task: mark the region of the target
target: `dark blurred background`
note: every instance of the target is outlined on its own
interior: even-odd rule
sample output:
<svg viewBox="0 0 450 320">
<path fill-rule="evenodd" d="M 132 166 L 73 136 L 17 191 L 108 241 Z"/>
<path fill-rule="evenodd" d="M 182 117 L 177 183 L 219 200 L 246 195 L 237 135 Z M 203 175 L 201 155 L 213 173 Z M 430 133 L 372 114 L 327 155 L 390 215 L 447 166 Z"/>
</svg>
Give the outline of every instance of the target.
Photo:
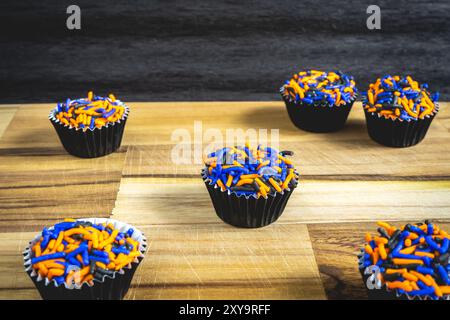
<svg viewBox="0 0 450 320">
<path fill-rule="evenodd" d="M 279 100 L 278 87 L 296 71 L 313 68 L 320 69 L 339 69 L 354 76 L 360 89 L 364 91 L 369 82 L 384 74 L 410 74 L 418 80 L 428 82 L 432 90 L 439 90 L 443 99 L 450 99 L 450 1 L 397 0 L 393 1 L 314 0 L 232 1 L 178 1 L 162 0 L 110 1 L 102 0 L 90 1 L 42 0 L 38 1 L 2 0 L 0 4 L 0 103 L 33 102 L 47 102 L 83 95 L 90 89 L 101 95 L 112 91 L 124 101 L 224 100 Z M 371 31 L 366 28 L 366 9 L 371 3 L 381 7 L 382 30 Z M 81 31 L 69 31 L 66 27 L 66 8 L 73 3 L 81 7 Z"/>
</svg>

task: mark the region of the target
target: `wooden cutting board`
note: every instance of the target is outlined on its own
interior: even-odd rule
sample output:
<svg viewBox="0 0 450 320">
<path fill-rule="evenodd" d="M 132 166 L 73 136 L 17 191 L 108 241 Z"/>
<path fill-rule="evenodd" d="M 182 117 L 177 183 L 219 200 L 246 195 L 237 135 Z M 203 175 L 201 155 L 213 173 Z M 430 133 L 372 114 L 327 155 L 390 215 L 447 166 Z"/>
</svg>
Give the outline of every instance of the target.
<svg viewBox="0 0 450 320">
<path fill-rule="evenodd" d="M 423 142 L 413 148 L 395 149 L 379 146 L 368 137 L 360 102 L 355 104 L 345 128 L 338 133 L 316 134 L 300 131 L 291 124 L 282 102 L 166 102 L 162 103 L 130 103 L 131 111 L 121 149 L 112 155 L 96 159 L 78 159 L 65 153 L 47 117 L 52 105 L 48 104 L 0 106 L 0 254 L 0 299 L 38 299 L 39 295 L 23 270 L 21 252 L 37 231 L 66 217 L 111 217 L 133 224 L 145 232 L 150 242 L 149 252 L 135 275 L 127 299 L 286 299 L 367 298 L 357 268 L 355 256 L 366 232 L 375 229 L 375 220 L 387 220 L 399 223 L 430 218 L 450 228 L 450 103 L 441 103 L 441 110 Z M 216 217 L 207 192 L 199 175 L 201 164 L 172 164 L 171 157 L 175 144 L 174 133 L 186 132 L 198 146 L 201 141 L 195 140 L 194 128 L 200 121 L 203 130 L 216 129 L 224 136 L 227 128 L 279 129 L 280 149 L 295 151 L 293 160 L 301 174 L 301 181 L 291 198 L 282 217 L 275 224 L 261 229 L 247 230 L 227 226 Z"/>
</svg>

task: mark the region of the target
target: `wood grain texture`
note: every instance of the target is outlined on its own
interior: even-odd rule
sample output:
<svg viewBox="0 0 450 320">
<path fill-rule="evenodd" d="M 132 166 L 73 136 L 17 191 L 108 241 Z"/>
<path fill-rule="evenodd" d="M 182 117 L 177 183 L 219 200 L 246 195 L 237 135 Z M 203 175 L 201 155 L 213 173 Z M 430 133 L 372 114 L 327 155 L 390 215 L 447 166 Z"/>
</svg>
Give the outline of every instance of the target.
<svg viewBox="0 0 450 320">
<path fill-rule="evenodd" d="M 312 249 L 306 225 L 277 225 L 267 228 L 248 230 L 235 228 L 222 223 L 217 225 L 155 226 L 142 229 L 150 240 L 148 252 L 133 280 L 133 286 L 127 296 L 130 299 L 324 299 L 325 296 Z M 122 219 L 127 218 L 127 214 L 114 217 Z"/>
<path fill-rule="evenodd" d="M 13 230 L 19 231 L 36 230 L 68 216 L 79 217 L 108 217 L 113 208 L 120 182 L 126 151 L 126 147 L 111 155 L 95 159 L 80 159 L 67 154 L 63 148 L 53 128 L 47 118 L 50 105 L 39 106 L 33 105 L 20 107 L 0 140 L 0 230 L 4 231 Z"/>
<path fill-rule="evenodd" d="M 316 134 L 297 129 L 290 121 L 282 101 L 273 101 L 271 102 L 180 102 L 128 103 L 132 107 L 125 137 L 125 144 L 138 146 L 147 145 L 175 144 L 180 141 L 173 138 L 172 133 L 178 129 L 187 130 L 194 142 L 194 121 L 201 121 L 201 128 L 205 131 L 209 129 L 219 129 L 225 138 L 227 129 L 268 129 L 280 129 L 280 142 L 290 143 L 295 142 L 313 142 L 330 143 L 330 146 L 338 147 L 352 147 L 359 152 L 363 148 L 371 148 L 376 155 L 388 150 L 369 139 L 366 129 L 364 115 L 360 102 L 355 102 L 345 128 L 337 133 Z M 439 119 L 445 119 L 450 114 L 448 110 L 448 103 L 440 103 L 440 111 L 427 135 L 427 139 L 441 139 L 448 135 L 448 131 Z M 206 144 L 214 139 L 208 140 L 205 136 L 202 143 Z M 419 144 L 415 148 L 425 148 L 424 144 Z M 201 141 L 202 137 L 197 137 L 197 141 Z M 151 128 L 147 125 L 151 123 Z"/>
<path fill-rule="evenodd" d="M 0 108 L 0 137 L 1 137 L 11 121 L 14 115 L 18 108 L 15 106 L 8 106 L 10 105 Z"/>
<path fill-rule="evenodd" d="M 114 205 L 120 182 L 124 153 L 117 153 L 107 157 L 89 160 L 75 158 L 55 149 L 47 149 L 48 155 L 39 155 L 28 149 L 21 149 L 25 154 L 18 154 L 16 150 L 6 149 L 0 149 L 0 208 L 0 230 L 36 230 L 69 216 L 74 217 L 108 217 Z"/>
<path fill-rule="evenodd" d="M 40 296 L 33 283 L 25 272 L 23 265 L 23 258 L 22 253 L 28 244 L 28 243 L 36 234 L 36 232 L 16 232 L 2 231 L 0 234 L 0 250 L 2 257 L 0 260 L 0 271 L 5 276 L 1 276 L 0 287 L 0 300 L 9 299 L 40 299 Z"/>
<path fill-rule="evenodd" d="M 316 134 L 299 130 L 290 122 L 282 102 L 236 102 L 232 103 L 218 102 L 202 103 L 134 103 L 125 138 L 125 144 L 131 145 L 124 170 L 124 176 L 163 176 L 178 175 L 196 177 L 201 168 L 201 163 L 182 165 L 174 165 L 171 161 L 173 145 L 181 141 L 171 135 L 176 130 L 185 130 L 190 136 L 192 142 L 202 143 L 202 138 L 194 133 L 194 121 L 202 122 L 202 130 L 219 129 L 225 140 L 227 129 L 279 129 L 280 148 L 295 151 L 294 160 L 305 178 L 362 180 L 435 179 L 450 177 L 450 152 L 444 152 L 450 149 L 450 134 L 445 122 L 450 115 L 448 103 L 441 103 L 441 109 L 426 137 L 424 142 L 411 148 L 387 148 L 372 141 L 366 131 L 364 115 L 360 102 L 355 103 L 346 127 L 338 133 Z M 204 146 L 215 140 L 205 138 L 203 142 Z M 171 120 L 174 114 L 178 116 L 176 121 Z M 195 152 L 195 146 L 191 146 L 191 152 Z M 147 124 L 152 123 L 151 129 Z M 270 143 L 270 133 L 268 137 Z"/>
<path fill-rule="evenodd" d="M 308 225 L 308 227 L 316 259 L 327 296 L 330 299 L 367 299 L 367 294 L 358 269 L 357 257 L 356 256 L 364 243 L 364 235 L 368 232 L 376 234 L 377 226 L 374 221 L 369 223 L 332 223 Z M 432 220 L 445 230 L 449 230 L 450 226 L 450 220 L 448 216 L 446 220 Z M 423 221 L 412 214 L 409 218 L 409 222 L 418 222 Z M 392 225 L 401 226 L 405 222 L 393 221 Z"/>
<path fill-rule="evenodd" d="M 361 234 L 377 220 L 402 221 L 415 221 L 427 218 L 450 221 L 450 160 L 449 103 L 442 103 L 440 111 L 423 142 L 413 148 L 395 149 L 383 147 L 371 141 L 367 135 L 360 103 L 355 104 L 346 127 L 340 132 L 328 134 L 312 134 L 297 129 L 290 123 L 282 102 L 224 102 L 168 103 L 130 103 L 131 112 L 121 149 L 112 155 L 96 159 L 78 159 L 65 152 L 47 118 L 51 105 L 45 104 L 0 108 L 14 113 L 11 121 L 3 125 L 4 132 L 0 139 L 0 239 L 8 239 L 0 243 L 0 271 L 0 298 L 40 298 L 23 271 L 21 251 L 35 232 L 65 217 L 109 216 L 130 223 L 145 231 L 150 241 L 149 253 L 138 270 L 127 299 L 214 299 L 225 298 L 246 299 L 365 298 L 353 264 L 353 252 L 360 244 Z M 299 187 L 295 190 L 278 222 L 264 229 L 252 230 L 236 229 L 225 224 L 216 216 L 207 191 L 200 177 L 201 163 L 175 164 L 170 160 L 173 148 L 178 141 L 171 136 L 174 130 L 181 129 L 190 134 L 194 141 L 194 121 L 201 121 L 203 130 L 214 128 L 225 135 L 227 129 L 279 129 L 280 148 L 295 151 L 293 160 L 301 174 Z"/>
<path fill-rule="evenodd" d="M 10 129 L 6 131 L 0 141 L 0 148 L 4 149 L 8 148 L 13 149 L 33 149 L 45 153 L 50 146 L 59 149 L 62 153 L 64 151 L 55 132 L 53 127 L 48 119 L 50 111 L 54 106 L 50 104 L 27 104 L 29 105 L 24 105 L 19 108 L 10 124 Z"/>
<path fill-rule="evenodd" d="M 278 223 L 312 223 L 362 221 L 371 221 L 380 219 L 391 220 L 408 220 L 412 216 L 422 219 L 429 218 L 444 218 L 450 216 L 450 181 L 333 181 L 300 180 L 299 186 L 293 193 Z M 140 225 L 169 224 L 185 224 L 223 223 L 216 215 L 209 196 L 202 179 L 198 177 L 193 179 L 189 178 L 176 178 L 172 179 L 156 178 L 123 178 L 115 208 L 113 214 L 119 213 L 128 218 L 128 222 Z"/>
</svg>

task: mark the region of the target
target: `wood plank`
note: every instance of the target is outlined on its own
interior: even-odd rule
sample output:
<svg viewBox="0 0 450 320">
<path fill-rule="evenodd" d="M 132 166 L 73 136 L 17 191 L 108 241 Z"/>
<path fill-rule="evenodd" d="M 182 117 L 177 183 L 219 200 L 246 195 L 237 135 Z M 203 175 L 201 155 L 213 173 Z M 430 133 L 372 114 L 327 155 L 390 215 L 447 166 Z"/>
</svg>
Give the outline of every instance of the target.
<svg viewBox="0 0 450 320">
<path fill-rule="evenodd" d="M 327 141 L 331 143 L 336 143 L 340 142 L 345 146 L 361 143 L 360 147 L 374 147 L 386 151 L 386 147 L 379 146 L 368 137 L 366 130 L 364 115 L 360 102 L 355 103 L 346 126 L 343 130 L 335 133 L 318 134 L 306 132 L 296 128 L 289 119 L 283 102 L 279 101 L 270 102 L 196 102 L 130 103 L 131 112 L 124 140 L 126 144 L 137 145 L 174 144 L 178 142 L 171 139 L 174 130 L 183 129 L 189 131 L 194 140 L 194 121 L 201 121 L 203 130 L 219 128 L 225 136 L 224 128 L 233 129 L 280 129 L 280 141 L 287 143 L 313 141 Z M 446 127 L 438 119 L 443 114 L 447 114 L 448 102 L 440 104 L 441 110 L 428 133 L 426 139 L 431 144 L 433 139 L 447 137 L 449 133 Z M 151 129 L 147 126 L 152 123 Z"/>
<path fill-rule="evenodd" d="M 0 260 L 0 300 L 11 299 L 40 299 L 40 296 L 33 283 L 24 270 L 22 253 L 28 244 L 29 241 L 35 236 L 36 232 L 0 232 L 0 250 L 2 257 Z"/>
<path fill-rule="evenodd" d="M 128 299 L 303 299 L 323 299 L 324 295 L 307 230 L 306 225 L 288 226 L 280 226 L 251 230 L 238 229 L 222 224 L 217 226 L 195 226 L 185 227 L 171 226 L 142 228 L 149 240 L 149 250 L 146 257 L 134 276 L 132 287 L 127 295 Z M 34 238 L 35 232 L 0 233 L 0 251 L 4 257 L 0 261 L 0 299 L 14 298 L 27 299 L 38 299 L 39 295 L 23 269 L 22 252 L 30 239 Z M 125 221 L 127 217 L 117 217 Z"/>
<path fill-rule="evenodd" d="M 440 124 L 441 123 L 450 133 L 450 110 L 449 103 L 440 103 L 440 110 L 436 118 Z"/>
<path fill-rule="evenodd" d="M 367 299 L 367 294 L 357 266 L 357 255 L 364 242 L 364 236 L 366 232 L 376 233 L 377 226 L 374 221 L 369 223 L 333 223 L 308 225 L 308 227 L 316 259 L 327 295 L 328 299 Z M 445 230 L 450 230 L 450 220 L 432 220 Z M 423 219 L 419 219 L 414 215 L 409 217 L 408 222 L 419 222 Z M 401 226 L 405 223 L 396 221 L 392 223 L 397 226 Z"/>
<path fill-rule="evenodd" d="M 9 105 L 0 108 L 0 138 L 1 138 L 4 132 L 10 123 L 14 116 L 18 108 L 18 107 L 13 105 Z"/>
<path fill-rule="evenodd" d="M 175 129 L 186 129 L 194 140 L 194 121 L 202 121 L 202 130 L 213 129 L 223 130 L 225 136 L 225 128 L 232 129 L 280 129 L 280 141 L 286 142 L 327 141 L 332 142 L 347 141 L 347 145 L 359 141 L 364 146 L 376 146 L 383 150 L 387 149 L 371 141 L 367 135 L 364 117 L 360 102 L 356 102 L 352 110 L 346 128 L 336 133 L 318 134 L 306 132 L 298 129 L 290 122 L 283 102 L 279 101 L 269 102 L 155 102 L 127 103 L 131 110 L 124 137 L 124 145 L 146 145 L 177 144 L 171 137 Z M 50 104 L 31 104 L 22 106 L 15 116 L 16 127 L 22 130 L 10 130 L 1 142 L 0 147 L 16 147 L 18 143 L 23 147 L 61 146 L 47 118 L 50 111 L 54 106 Z M 433 139 L 447 137 L 449 133 L 448 129 L 440 120 L 440 116 L 444 120 L 448 114 L 448 102 L 442 102 L 440 111 L 427 135 L 426 140 L 431 144 Z M 32 135 L 29 136 L 22 131 L 24 127 Z"/>
<path fill-rule="evenodd" d="M 150 241 L 147 255 L 138 269 L 127 297 L 129 299 L 323 299 L 325 296 L 314 258 L 306 225 L 278 226 L 250 230 L 236 228 L 221 224 L 212 226 L 205 225 L 177 226 L 156 226 L 143 229 Z M 115 218 L 127 218 L 126 214 Z"/>
<path fill-rule="evenodd" d="M 17 111 L 8 129 L 3 135 L 0 141 L 0 148 L 33 148 L 31 149 L 41 148 L 56 147 L 63 151 L 62 146 L 57 136 L 53 127 L 49 121 L 48 116 L 52 105 L 46 104 L 29 105 L 22 105 Z"/>
<path fill-rule="evenodd" d="M 444 103 L 424 142 L 412 148 L 394 149 L 379 146 L 368 138 L 360 105 L 356 104 L 345 130 L 331 134 L 313 134 L 298 130 L 290 122 L 281 102 L 201 102 L 184 103 L 134 103 L 125 134 L 124 145 L 118 153 L 97 159 L 78 159 L 66 154 L 47 118 L 51 104 L 21 106 L 16 112 L 0 139 L 0 252 L 5 258 L 0 262 L 0 298 L 40 298 L 23 271 L 20 252 L 36 231 L 65 217 L 108 216 L 113 212 L 114 217 L 144 229 L 151 241 L 149 253 L 135 276 L 128 299 L 199 298 L 280 299 L 325 298 L 315 259 L 317 259 L 329 298 L 364 298 L 350 261 L 365 229 L 373 230 L 373 220 L 407 221 L 425 219 L 449 219 L 450 199 L 450 162 L 449 103 Z M 280 128 L 280 147 L 295 151 L 294 160 L 301 174 L 301 181 L 278 222 L 266 228 L 255 230 L 236 229 L 225 224 L 216 216 L 205 187 L 199 175 L 202 164 L 175 165 L 169 159 L 176 142 L 170 138 L 175 129 L 185 129 L 193 136 L 193 123 L 202 120 L 203 129 L 214 128 L 225 134 L 225 128 Z M 306 223 L 314 243 L 312 248 Z"/>
<path fill-rule="evenodd" d="M 444 138 L 436 138 L 431 142 L 424 142 L 413 148 L 398 149 L 382 147 L 375 144 L 368 146 L 363 141 L 345 142 L 339 143 L 326 140 L 311 142 L 281 142 L 281 148 L 295 151 L 292 160 L 304 179 L 331 180 L 433 180 L 450 178 L 450 152 L 442 152 L 450 149 L 450 137 Z M 193 154 L 188 159 L 191 163 L 177 163 L 176 153 L 173 145 L 134 145 L 129 147 L 123 173 L 124 177 L 198 177 L 203 167 L 202 163 L 195 160 Z M 191 146 L 191 153 L 193 153 L 195 146 Z M 426 163 L 426 170 L 423 169 Z"/>
<path fill-rule="evenodd" d="M 139 176 L 168 177 L 175 175 L 183 177 L 195 177 L 202 168 L 201 160 L 194 158 L 194 151 L 202 147 L 199 143 L 191 145 L 191 162 L 187 164 L 177 164 L 173 162 L 174 145 L 180 141 L 170 139 L 173 132 L 178 129 L 184 129 L 189 133 L 192 142 L 200 142 L 195 136 L 193 128 L 195 120 L 202 121 L 202 129 L 217 128 L 226 137 L 226 128 L 280 128 L 280 148 L 295 151 L 293 160 L 304 177 L 309 179 L 388 180 L 408 179 L 412 180 L 445 179 L 450 178 L 450 152 L 442 152 L 450 149 L 450 134 L 444 122 L 449 112 L 446 103 L 442 103 L 441 110 L 423 142 L 411 148 L 388 148 L 377 144 L 368 137 L 360 105 L 356 104 L 352 112 L 347 126 L 341 132 L 326 134 L 317 134 L 304 132 L 292 126 L 282 105 L 276 102 L 266 103 L 252 103 L 246 102 L 240 107 L 234 103 L 163 103 L 160 108 L 153 108 L 154 104 L 138 104 L 133 110 L 137 115 L 130 117 L 125 140 L 130 144 L 123 176 Z M 245 117 L 246 113 L 255 113 L 255 119 L 250 123 L 246 122 Z M 170 121 L 171 114 L 180 115 L 176 122 Z M 152 122 L 152 130 L 145 129 L 148 122 Z M 203 148 L 207 145 L 210 141 L 203 141 Z M 142 106 L 151 107 L 151 113 Z M 206 106 L 211 112 L 203 112 Z M 427 169 L 423 171 L 425 163 Z"/>
<path fill-rule="evenodd" d="M 114 205 L 120 182 L 125 153 L 121 152 L 97 159 L 79 159 L 62 152 L 58 149 L 46 149 L 47 154 L 41 155 L 39 149 L 33 151 L 29 149 L 12 150 L 8 149 L 0 149 L 0 209 L 0 230 L 37 230 L 58 220 L 68 217 L 108 217 Z"/>
<path fill-rule="evenodd" d="M 67 154 L 47 118 L 48 112 L 43 112 L 42 106 L 29 105 L 19 108 L 0 141 L 0 231 L 15 230 L 19 231 L 32 230 L 37 230 L 65 217 L 90 217 L 95 216 L 102 217 L 109 216 L 114 205 L 120 181 L 126 151 L 126 147 L 111 155 L 95 159 L 80 159 Z"/>
<path fill-rule="evenodd" d="M 427 218 L 444 218 L 449 216 L 450 208 L 450 181 L 333 181 L 301 180 L 299 186 L 292 195 L 283 214 L 277 223 L 283 224 L 290 223 L 313 223 L 355 221 L 371 221 L 379 219 L 393 220 L 397 219 L 404 220 L 414 217 L 418 219 Z M 216 215 L 207 191 L 201 178 L 123 178 L 113 214 L 126 217 L 128 222 L 141 225 L 182 224 L 186 225 L 199 224 L 222 223 Z"/>
</svg>

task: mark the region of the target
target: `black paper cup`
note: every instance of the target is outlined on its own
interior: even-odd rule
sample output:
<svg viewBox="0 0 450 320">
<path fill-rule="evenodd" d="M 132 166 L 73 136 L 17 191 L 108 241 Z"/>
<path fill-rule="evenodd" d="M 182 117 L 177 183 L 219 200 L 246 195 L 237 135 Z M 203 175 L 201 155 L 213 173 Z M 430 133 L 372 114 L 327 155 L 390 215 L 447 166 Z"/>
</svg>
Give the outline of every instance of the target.
<svg viewBox="0 0 450 320">
<path fill-rule="evenodd" d="M 202 177 L 210 196 L 217 215 L 220 219 L 226 223 L 237 227 L 246 228 L 257 228 L 267 226 L 274 222 L 280 217 L 284 210 L 289 198 L 294 190 L 295 186 L 286 189 L 281 193 L 268 194 L 267 198 L 261 197 L 257 198 L 253 196 L 248 197 L 244 196 L 239 196 L 233 192 L 223 191 L 218 187 L 211 184 L 204 170 L 202 170 Z"/>
<path fill-rule="evenodd" d="M 363 283 L 367 293 L 368 298 L 372 300 L 390 300 L 398 298 L 396 292 L 387 289 L 387 288 L 384 284 L 379 288 L 368 289 L 367 283 L 369 279 L 372 275 L 367 269 L 364 265 L 364 250 L 361 250 L 361 252 L 358 256 L 358 268 L 362 278 Z M 374 280 L 369 280 L 372 281 Z"/>
<path fill-rule="evenodd" d="M 343 105 L 337 106 L 309 104 L 298 102 L 283 94 L 282 88 L 280 91 L 283 99 L 285 103 L 288 114 L 293 124 L 298 128 L 306 131 L 318 133 L 334 132 L 343 128 L 345 124 L 354 102 L 356 99 L 357 95 L 353 96 L 351 101 Z"/>
<path fill-rule="evenodd" d="M 146 239 L 143 233 L 129 224 L 106 218 L 90 218 L 88 219 L 79 219 L 76 221 L 88 221 L 94 223 L 112 223 L 115 228 L 125 232 L 130 228 L 135 229 L 132 238 L 140 243 L 139 251 L 142 253 L 133 262 L 118 271 L 114 271 L 112 275 L 106 275 L 101 279 L 94 278 L 92 286 L 87 283 L 83 283 L 80 287 L 75 285 L 69 286 L 66 283 L 59 285 L 55 282 L 42 277 L 32 268 L 31 261 L 33 254 L 31 250 L 32 246 L 42 237 L 39 233 L 30 243 L 23 253 L 25 270 L 41 295 L 44 300 L 122 300 L 129 288 L 134 274 L 138 266 L 143 259 L 147 249 L 147 244 Z"/>
<path fill-rule="evenodd" d="M 364 107 L 368 133 L 372 140 L 380 144 L 385 146 L 401 148 L 413 146 L 417 144 L 423 140 L 430 126 L 430 125 L 438 111 L 438 106 L 436 105 L 435 111 L 431 114 L 422 119 L 407 121 L 399 119 L 392 119 L 386 118 L 378 113 L 369 112 Z"/>
<path fill-rule="evenodd" d="M 362 248 L 361 251 L 358 255 L 358 266 L 360 274 L 361 274 L 362 280 L 367 292 L 368 298 L 372 300 L 432 300 L 431 296 L 411 296 L 406 293 L 400 293 L 397 289 L 393 290 L 387 288 L 384 284 L 379 288 L 368 289 L 367 282 L 372 275 L 372 274 L 367 268 L 369 267 L 364 267 L 364 251 Z M 450 300 L 450 295 L 445 295 L 441 298 L 444 300 Z"/>
<path fill-rule="evenodd" d="M 121 119 L 113 123 L 109 123 L 101 128 L 88 129 L 84 131 L 83 129 L 71 127 L 60 122 L 56 117 L 56 110 L 52 110 L 49 116 L 49 120 L 53 125 L 64 148 L 69 154 L 83 158 L 94 158 L 104 156 L 114 152 L 120 147 L 126 122 L 129 112 L 129 108 L 125 105 L 125 111 Z"/>
</svg>

